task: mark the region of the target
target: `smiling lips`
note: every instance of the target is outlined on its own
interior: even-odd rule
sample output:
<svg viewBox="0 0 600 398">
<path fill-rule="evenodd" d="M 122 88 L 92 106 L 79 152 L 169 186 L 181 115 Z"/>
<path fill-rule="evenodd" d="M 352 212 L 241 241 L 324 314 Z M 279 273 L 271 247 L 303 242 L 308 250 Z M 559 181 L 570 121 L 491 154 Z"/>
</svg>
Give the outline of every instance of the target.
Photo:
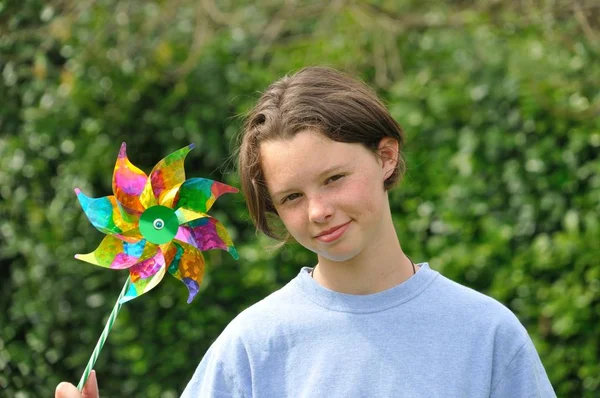
<svg viewBox="0 0 600 398">
<path fill-rule="evenodd" d="M 349 222 L 334 227 L 328 230 L 322 232 L 314 237 L 318 240 L 325 243 L 329 243 L 334 241 L 340 238 L 348 228 L 351 221 L 347 221 Z"/>
</svg>

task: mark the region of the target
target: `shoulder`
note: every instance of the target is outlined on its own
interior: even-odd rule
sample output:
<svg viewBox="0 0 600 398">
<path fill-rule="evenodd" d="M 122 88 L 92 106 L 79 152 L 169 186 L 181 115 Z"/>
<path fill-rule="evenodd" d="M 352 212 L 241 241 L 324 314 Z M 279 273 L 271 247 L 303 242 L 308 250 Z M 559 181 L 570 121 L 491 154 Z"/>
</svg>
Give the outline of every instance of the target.
<svg viewBox="0 0 600 398">
<path fill-rule="evenodd" d="M 534 345 L 527 331 L 513 312 L 497 300 L 444 277 L 439 276 L 429 294 L 430 300 L 436 302 L 434 306 L 437 313 L 436 321 L 453 329 L 464 343 L 476 348 L 478 354 L 484 359 L 482 363 L 488 364 L 491 377 L 491 385 L 494 392 L 493 396 L 555 396 Z"/>
<path fill-rule="evenodd" d="M 465 322 L 473 328 L 480 330 L 484 329 L 496 336 L 497 342 L 508 341 L 521 345 L 529 338 L 526 330 L 513 312 L 497 300 L 466 286 L 460 284 L 440 275 L 436 280 L 431 294 L 432 298 L 439 306 L 438 310 L 446 312 L 458 320 Z"/>
<path fill-rule="evenodd" d="M 218 397 L 241 396 L 250 396 L 252 389 L 252 366 L 251 359 L 269 349 L 269 335 L 276 329 L 278 324 L 285 322 L 285 317 L 292 313 L 289 308 L 293 305 L 294 289 L 289 284 L 243 311 L 232 320 L 213 343 L 198 366 L 183 395 L 184 396 Z"/>
<path fill-rule="evenodd" d="M 250 347 L 258 340 L 264 340 L 268 335 L 273 333 L 279 329 L 302 310 L 304 299 L 298 290 L 294 287 L 294 279 L 288 284 L 256 303 L 245 309 L 232 320 L 223 331 L 215 343 L 230 345 L 232 344 L 239 345 L 243 344 Z"/>
</svg>

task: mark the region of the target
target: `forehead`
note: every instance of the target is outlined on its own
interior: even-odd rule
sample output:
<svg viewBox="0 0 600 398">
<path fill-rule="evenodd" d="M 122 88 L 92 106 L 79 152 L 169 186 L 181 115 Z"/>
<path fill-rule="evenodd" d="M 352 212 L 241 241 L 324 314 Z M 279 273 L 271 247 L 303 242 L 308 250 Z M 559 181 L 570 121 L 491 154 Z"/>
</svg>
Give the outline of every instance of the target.
<svg viewBox="0 0 600 398">
<path fill-rule="evenodd" d="M 370 155 L 368 150 L 360 144 L 336 142 L 319 133 L 311 131 L 302 131 L 290 138 L 265 141 L 260 144 L 261 166 L 270 192 L 295 186 L 319 177 L 323 172 L 335 167 L 351 167 L 357 164 L 363 156 Z"/>
</svg>

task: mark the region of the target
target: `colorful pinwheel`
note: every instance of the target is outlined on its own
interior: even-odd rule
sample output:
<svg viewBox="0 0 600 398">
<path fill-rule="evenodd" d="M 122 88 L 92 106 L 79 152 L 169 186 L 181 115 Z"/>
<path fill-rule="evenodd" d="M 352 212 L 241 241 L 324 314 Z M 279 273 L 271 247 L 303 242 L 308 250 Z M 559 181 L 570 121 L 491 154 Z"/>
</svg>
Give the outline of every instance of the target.
<svg viewBox="0 0 600 398">
<path fill-rule="evenodd" d="M 227 250 L 236 260 L 238 256 L 228 232 L 218 220 L 206 214 L 218 197 L 226 193 L 236 193 L 237 189 L 219 182 L 201 178 L 185 179 L 184 160 L 192 148 L 193 144 L 172 153 L 157 163 L 148 176 L 128 160 L 126 153 L 126 144 L 122 143 L 115 167 L 112 184 L 114 195 L 98 198 L 88 198 L 78 189 L 74 190 L 87 217 L 96 228 L 107 235 L 96 250 L 90 253 L 75 255 L 77 259 L 108 268 L 129 270 L 131 283 L 119 303 L 136 298 L 156 286 L 167 272 L 183 282 L 189 290 L 188 303 L 192 301 L 198 292 L 204 273 L 204 259 L 201 251 L 212 249 Z"/>
</svg>

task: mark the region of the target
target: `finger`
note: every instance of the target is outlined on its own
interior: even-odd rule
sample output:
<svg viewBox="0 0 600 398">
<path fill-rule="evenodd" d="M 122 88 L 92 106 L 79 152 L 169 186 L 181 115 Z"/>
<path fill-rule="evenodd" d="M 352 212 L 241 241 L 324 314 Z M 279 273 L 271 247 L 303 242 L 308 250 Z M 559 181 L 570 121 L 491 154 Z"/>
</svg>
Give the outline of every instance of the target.
<svg viewBox="0 0 600 398">
<path fill-rule="evenodd" d="M 95 371 L 93 369 L 90 373 L 89 377 L 82 391 L 82 398 L 99 398 L 99 390 Z"/>
<path fill-rule="evenodd" d="M 57 387 L 55 391 L 55 398 L 81 398 L 81 394 L 73 384 L 66 382 L 61 382 Z"/>
</svg>

